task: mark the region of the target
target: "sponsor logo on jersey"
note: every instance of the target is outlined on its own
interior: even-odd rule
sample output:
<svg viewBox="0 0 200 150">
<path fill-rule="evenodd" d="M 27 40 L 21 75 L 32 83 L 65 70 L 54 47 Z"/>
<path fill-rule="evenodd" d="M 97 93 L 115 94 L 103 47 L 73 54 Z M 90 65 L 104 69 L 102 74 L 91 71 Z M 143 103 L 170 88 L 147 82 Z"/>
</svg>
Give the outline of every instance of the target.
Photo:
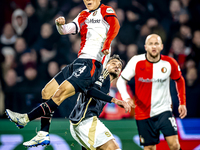
<svg viewBox="0 0 200 150">
<path fill-rule="evenodd" d="M 113 9 L 111 8 L 107 8 L 106 12 L 109 13 L 114 13 Z"/>
<path fill-rule="evenodd" d="M 97 13 L 97 12 L 96 10 L 93 14 L 94 17 Z"/>
<path fill-rule="evenodd" d="M 167 68 L 166 67 L 162 67 L 161 70 L 162 73 L 166 73 L 167 72 Z"/>
<path fill-rule="evenodd" d="M 86 21 L 84 22 L 89 23 L 100 23 L 100 19 L 86 19 Z"/>
<path fill-rule="evenodd" d="M 153 79 L 155 78 L 151 79 L 147 78 L 148 79 L 139 78 L 138 81 L 150 83 L 148 82 L 158 82 L 162 83 L 166 81 L 168 79 Z"/>
<path fill-rule="evenodd" d="M 144 68 L 140 68 L 141 71 L 144 71 L 146 69 Z"/>
</svg>

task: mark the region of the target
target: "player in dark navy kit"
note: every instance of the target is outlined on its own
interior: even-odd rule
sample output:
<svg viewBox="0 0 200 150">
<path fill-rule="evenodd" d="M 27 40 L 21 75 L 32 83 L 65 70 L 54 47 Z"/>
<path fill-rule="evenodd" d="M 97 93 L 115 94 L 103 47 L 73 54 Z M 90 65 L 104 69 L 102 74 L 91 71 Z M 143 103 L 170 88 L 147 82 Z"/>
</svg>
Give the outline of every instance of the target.
<svg viewBox="0 0 200 150">
<path fill-rule="evenodd" d="M 101 100 L 100 101 L 96 95 L 99 93 L 94 93 L 94 92 L 90 90 L 86 92 L 88 93 L 80 93 L 78 98 L 77 103 L 69 117 L 70 121 L 70 130 L 73 137 L 76 141 L 84 147 L 89 150 L 89 149 L 94 150 L 92 149 L 101 150 L 120 150 L 120 149 L 114 138 L 112 134 L 109 130 L 98 118 L 107 102 L 111 103 L 112 98 L 108 96 L 108 97 Z M 95 88 L 100 89 L 104 93 L 109 93 L 110 86 L 110 82 L 111 82 L 116 78 L 118 77 L 121 71 L 122 67 L 122 63 L 119 58 L 114 55 L 108 62 L 105 69 L 100 76 L 98 81 L 96 81 L 94 86 L 92 87 Z M 93 97 L 92 99 L 90 96 L 87 95 L 92 95 Z"/>
<path fill-rule="evenodd" d="M 94 86 L 88 90 L 86 90 L 85 89 L 84 94 L 80 94 L 78 93 L 72 97 L 68 98 L 71 100 L 67 100 L 68 104 L 71 108 L 65 111 L 72 111 L 73 105 L 75 105 L 74 101 L 78 100 L 76 99 L 78 98 L 83 100 L 86 99 L 82 97 L 85 95 L 88 95 L 88 97 L 94 96 L 100 99 L 103 99 L 108 102 L 113 102 L 125 108 L 126 111 L 130 111 L 130 107 L 127 103 L 116 99 L 109 96 L 103 93 L 109 93 L 110 82 L 108 79 L 105 81 L 107 82 L 103 82 L 105 80 L 103 77 L 103 76 L 100 76 L 98 81 L 96 81 Z M 43 145 L 47 145 L 50 143 L 49 132 L 48 134 L 49 130 L 50 122 L 41 122 L 41 129 L 34 138 L 27 142 L 23 143 L 24 146 L 33 147 L 31 146 Z M 114 60 L 118 61 L 117 60 L 116 58 L 120 58 L 118 56 L 114 55 L 113 57 L 108 60 L 107 67 L 112 66 L 113 66 L 110 70 L 109 72 L 104 72 L 104 76 L 107 76 L 107 77 L 108 78 L 109 73 L 116 78 L 118 75 L 117 73 L 121 71 L 121 65 L 118 64 L 118 66 L 115 65 L 116 62 Z M 65 79 L 63 72 L 67 71 L 65 67 L 64 71 L 57 74 L 54 78 L 58 83 Z M 21 114 L 17 113 L 18 115 L 23 117 L 19 118 L 25 120 L 24 115 L 30 116 L 28 115 L 32 114 L 31 115 L 35 113 L 35 111 L 39 111 L 36 109 L 31 112 L 27 114 Z M 102 82 L 107 85 L 102 86 L 107 89 L 106 91 L 102 89 L 103 90 L 102 92 L 97 89 L 101 89 L 95 87 L 96 84 L 100 86 L 101 86 Z M 48 118 L 50 119 L 52 114 L 53 113 L 47 113 L 43 115 L 43 119 Z M 105 102 L 101 102 L 98 104 L 103 103 L 102 108 L 100 106 L 99 109 L 94 110 L 99 112 L 98 117 L 103 107 L 105 104 Z M 79 115 L 84 112 L 80 110 Z M 70 64 L 69 66 L 67 69 L 70 69 Z M 72 118 L 73 121 L 73 119 L 72 114 L 70 118 Z M 24 126 L 26 126 L 23 124 L 19 124 Z M 80 101 L 78 103 L 82 101 L 80 99 Z M 74 119 L 76 118 L 75 116 Z"/>
</svg>

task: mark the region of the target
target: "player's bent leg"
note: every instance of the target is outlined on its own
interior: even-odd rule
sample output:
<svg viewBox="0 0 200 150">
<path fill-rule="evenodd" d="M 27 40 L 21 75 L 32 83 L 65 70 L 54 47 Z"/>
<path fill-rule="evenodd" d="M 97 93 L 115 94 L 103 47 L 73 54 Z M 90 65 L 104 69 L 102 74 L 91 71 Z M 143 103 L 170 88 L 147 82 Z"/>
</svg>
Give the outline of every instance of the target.
<svg viewBox="0 0 200 150">
<path fill-rule="evenodd" d="M 62 82 L 62 83 L 58 88 L 58 89 L 53 96 L 52 99 L 58 106 L 67 98 L 73 96 L 75 93 L 75 89 L 73 85 L 69 82 L 66 80 Z"/>
<path fill-rule="evenodd" d="M 50 140 L 49 133 L 48 132 L 40 131 L 39 131 L 35 137 L 34 137 L 29 141 L 23 143 L 24 146 L 27 147 L 31 147 L 41 145 L 49 145 L 50 144 Z"/>
<path fill-rule="evenodd" d="M 42 99 L 49 100 L 54 94 L 57 90 L 59 86 L 59 85 L 55 79 L 54 78 L 48 82 L 42 90 Z"/>
<path fill-rule="evenodd" d="M 96 148 L 96 150 L 120 150 L 120 149 L 116 141 L 114 140 L 116 139 L 112 139 L 110 140 L 104 144 Z"/>
<path fill-rule="evenodd" d="M 59 86 L 59 84 L 60 82 L 58 81 L 62 80 L 63 82 L 64 78 L 62 75 L 61 77 L 59 72 L 55 77 L 56 78 L 52 78 L 45 86 L 42 90 L 42 96 L 43 102 L 45 102 L 51 98 L 57 90 Z M 42 116 L 41 119 L 41 131 L 49 132 L 49 130 L 51 119 L 53 115 L 54 112 L 53 112 L 49 115 L 51 116 Z"/>
<path fill-rule="evenodd" d="M 178 138 L 178 135 L 171 135 L 173 136 L 169 136 L 165 137 L 166 140 L 170 149 L 171 150 L 180 150 L 180 146 Z"/>
<path fill-rule="evenodd" d="M 156 150 L 156 145 L 147 145 L 149 146 L 144 146 L 144 150 Z"/>
</svg>

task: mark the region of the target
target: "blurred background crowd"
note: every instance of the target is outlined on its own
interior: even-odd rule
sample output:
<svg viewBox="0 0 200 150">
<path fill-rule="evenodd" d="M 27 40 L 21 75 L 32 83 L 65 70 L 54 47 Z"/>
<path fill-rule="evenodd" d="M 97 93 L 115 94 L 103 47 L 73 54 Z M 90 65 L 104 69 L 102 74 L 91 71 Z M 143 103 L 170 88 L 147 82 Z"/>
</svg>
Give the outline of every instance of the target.
<svg viewBox="0 0 200 150">
<path fill-rule="evenodd" d="M 66 65 L 70 63 L 77 58 L 77 53 L 80 46 L 80 38 L 79 34 L 75 35 L 59 35 L 55 26 L 55 19 L 60 16 L 64 16 L 67 23 L 71 22 L 85 7 L 82 0 L 0 0 L 0 13 L 1 17 L 0 22 L 0 111 L 0 118 L 6 118 L 4 112 L 6 108 L 23 113 L 29 111 L 41 103 L 41 91 L 45 84 Z M 112 54 L 119 54 L 123 60 L 125 66 L 131 57 L 137 54 L 145 53 L 144 45 L 146 36 L 153 33 L 159 34 L 163 41 L 164 47 L 162 54 L 175 58 L 179 64 L 186 82 L 186 94 L 188 114 L 187 117 L 200 117 L 200 84 L 199 80 L 200 68 L 200 0 L 102 0 L 102 3 L 113 7 L 118 17 L 121 27 L 118 36 L 112 41 Z M 102 118 L 109 119 L 133 118 L 134 110 L 130 113 L 126 114 L 123 109 L 113 104 L 107 104 L 101 116 Z M 174 82 L 171 80 L 171 91 L 174 115 L 178 118 L 178 113 L 177 109 L 179 104 Z M 120 99 L 121 98 L 114 81 L 109 94 Z M 62 104 L 54 117 L 65 117 L 65 104 Z M 134 100 L 134 80 L 130 80 L 127 87 Z"/>
</svg>

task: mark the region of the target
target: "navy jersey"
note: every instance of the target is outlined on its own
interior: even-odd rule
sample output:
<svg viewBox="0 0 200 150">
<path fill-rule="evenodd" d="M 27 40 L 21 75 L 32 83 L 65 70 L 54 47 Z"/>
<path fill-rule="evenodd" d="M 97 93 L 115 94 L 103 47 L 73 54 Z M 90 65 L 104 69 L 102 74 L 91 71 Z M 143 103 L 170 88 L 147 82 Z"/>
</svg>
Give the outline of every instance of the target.
<svg viewBox="0 0 200 150">
<path fill-rule="evenodd" d="M 73 110 L 72 111 L 69 117 L 69 120 L 74 124 L 78 124 L 80 123 L 82 119 L 87 118 L 94 116 L 96 116 L 98 117 L 101 113 L 103 109 L 103 108 L 107 102 L 106 102 L 102 100 L 97 99 L 89 97 L 86 93 L 79 93 L 78 97 L 76 97 L 77 99 L 77 103 Z M 102 73 L 98 80 L 95 82 L 94 87 L 101 90 L 103 92 L 107 94 L 108 92 L 109 94 L 110 84 L 110 79 L 108 70 L 105 69 Z"/>
</svg>

